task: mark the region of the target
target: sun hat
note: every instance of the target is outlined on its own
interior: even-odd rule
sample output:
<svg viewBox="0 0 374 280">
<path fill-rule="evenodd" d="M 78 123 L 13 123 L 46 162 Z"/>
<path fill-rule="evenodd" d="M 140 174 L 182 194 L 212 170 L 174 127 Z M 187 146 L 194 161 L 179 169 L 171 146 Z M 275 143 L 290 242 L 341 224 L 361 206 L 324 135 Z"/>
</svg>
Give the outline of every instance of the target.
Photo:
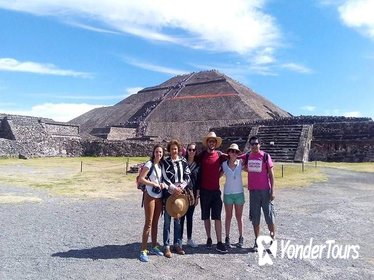
<svg viewBox="0 0 374 280">
<path fill-rule="evenodd" d="M 166 206 L 166 210 L 169 215 L 174 218 L 179 218 L 185 215 L 189 207 L 189 202 L 187 196 L 183 194 L 181 194 L 177 196 L 171 196 L 167 199 Z"/>
<path fill-rule="evenodd" d="M 207 143 L 208 139 L 214 138 L 217 142 L 216 148 L 220 147 L 222 143 L 222 139 L 221 137 L 217 137 L 215 132 L 212 132 L 212 131 L 208 133 L 208 135 L 203 138 L 202 142 L 205 147 L 207 147 Z"/>
<path fill-rule="evenodd" d="M 227 150 L 227 152 L 230 150 L 237 150 L 235 151 L 241 152 L 237 144 L 233 143 L 232 143 Z"/>
</svg>

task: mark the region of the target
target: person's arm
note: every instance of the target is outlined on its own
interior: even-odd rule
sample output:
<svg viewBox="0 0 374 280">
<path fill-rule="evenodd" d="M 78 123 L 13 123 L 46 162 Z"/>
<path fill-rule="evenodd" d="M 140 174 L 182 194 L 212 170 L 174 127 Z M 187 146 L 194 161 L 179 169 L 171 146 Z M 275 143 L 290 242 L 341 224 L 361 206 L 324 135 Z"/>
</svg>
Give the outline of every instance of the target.
<svg viewBox="0 0 374 280">
<path fill-rule="evenodd" d="M 149 168 L 146 166 L 144 166 L 141 171 L 140 176 L 139 174 L 139 179 L 140 183 L 150 186 L 160 186 L 154 182 L 153 182 L 148 178 L 146 178 L 149 171 Z"/>
<path fill-rule="evenodd" d="M 186 188 L 191 179 L 190 177 L 191 173 L 191 171 L 186 160 L 184 160 L 182 161 L 183 173 L 183 181 L 180 185 L 181 188 Z"/>
<path fill-rule="evenodd" d="M 275 198 L 274 190 L 275 186 L 274 174 L 273 167 L 269 167 L 268 174 L 271 186 L 270 195 L 270 199 L 272 202 Z"/>
<path fill-rule="evenodd" d="M 176 187 L 170 180 L 167 176 L 165 169 L 168 164 L 165 160 L 164 163 L 162 167 L 162 175 L 164 186 L 168 191 L 171 194 L 173 194 L 174 190 Z"/>
</svg>

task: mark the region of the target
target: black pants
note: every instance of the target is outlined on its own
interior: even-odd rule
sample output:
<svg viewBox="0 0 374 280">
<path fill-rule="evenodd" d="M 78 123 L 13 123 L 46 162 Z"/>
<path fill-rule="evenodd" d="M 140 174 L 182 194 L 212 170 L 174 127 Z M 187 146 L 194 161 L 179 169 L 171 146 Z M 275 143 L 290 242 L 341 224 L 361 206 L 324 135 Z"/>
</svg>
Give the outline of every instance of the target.
<svg viewBox="0 0 374 280">
<path fill-rule="evenodd" d="M 187 212 L 184 216 L 180 218 L 181 230 L 181 239 L 183 239 L 184 223 L 186 217 L 187 219 L 187 239 L 191 239 L 192 237 L 193 220 L 193 216 L 195 208 L 195 206 L 190 206 Z"/>
</svg>

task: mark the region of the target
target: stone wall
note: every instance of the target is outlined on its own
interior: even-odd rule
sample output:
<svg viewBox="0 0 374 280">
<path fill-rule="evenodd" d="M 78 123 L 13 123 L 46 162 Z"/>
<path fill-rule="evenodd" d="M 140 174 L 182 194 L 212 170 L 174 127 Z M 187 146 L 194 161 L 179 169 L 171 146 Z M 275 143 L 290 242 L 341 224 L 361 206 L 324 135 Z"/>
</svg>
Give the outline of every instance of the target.
<svg viewBox="0 0 374 280">
<path fill-rule="evenodd" d="M 337 123 L 315 124 L 313 128 L 313 139 L 311 143 L 310 160 L 345 162 L 374 162 L 374 122 L 365 122 L 349 122 Z"/>
<path fill-rule="evenodd" d="M 43 125 L 47 133 L 48 134 L 54 137 L 66 137 L 68 136 L 79 137 L 79 126 L 77 125 L 71 125 L 63 123 L 45 123 L 41 125 Z"/>
<path fill-rule="evenodd" d="M 65 156 L 80 156 L 82 153 L 82 147 L 80 143 L 79 127 L 76 125 L 54 122 L 53 120 L 27 116 L 11 115 L 2 114 L 1 116 L 0 133 L 0 156 L 5 157 L 16 157 L 20 156 L 25 158 L 36 157 Z"/>
<path fill-rule="evenodd" d="M 108 141 L 104 140 L 102 141 L 82 140 L 81 144 L 82 146 L 82 155 L 85 156 L 130 156 L 128 157 L 137 156 L 151 156 L 153 148 L 156 143 L 152 142 L 138 141 Z"/>
<path fill-rule="evenodd" d="M 125 140 L 129 138 L 132 138 L 136 136 L 136 129 L 132 128 L 118 127 L 111 127 L 109 134 L 107 135 L 107 139 L 110 140 Z"/>
</svg>

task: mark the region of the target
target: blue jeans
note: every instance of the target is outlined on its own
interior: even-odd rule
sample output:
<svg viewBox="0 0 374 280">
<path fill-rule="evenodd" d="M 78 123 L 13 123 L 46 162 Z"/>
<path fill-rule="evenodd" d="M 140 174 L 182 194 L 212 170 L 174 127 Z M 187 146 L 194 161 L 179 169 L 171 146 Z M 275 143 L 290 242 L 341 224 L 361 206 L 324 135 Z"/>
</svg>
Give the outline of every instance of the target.
<svg viewBox="0 0 374 280">
<path fill-rule="evenodd" d="M 164 219 L 163 238 L 164 246 L 170 246 L 170 232 L 171 216 L 165 210 L 164 215 Z M 178 245 L 178 246 L 182 247 L 181 240 L 181 228 L 180 219 L 177 219 L 173 218 L 174 222 L 174 245 Z"/>
</svg>

